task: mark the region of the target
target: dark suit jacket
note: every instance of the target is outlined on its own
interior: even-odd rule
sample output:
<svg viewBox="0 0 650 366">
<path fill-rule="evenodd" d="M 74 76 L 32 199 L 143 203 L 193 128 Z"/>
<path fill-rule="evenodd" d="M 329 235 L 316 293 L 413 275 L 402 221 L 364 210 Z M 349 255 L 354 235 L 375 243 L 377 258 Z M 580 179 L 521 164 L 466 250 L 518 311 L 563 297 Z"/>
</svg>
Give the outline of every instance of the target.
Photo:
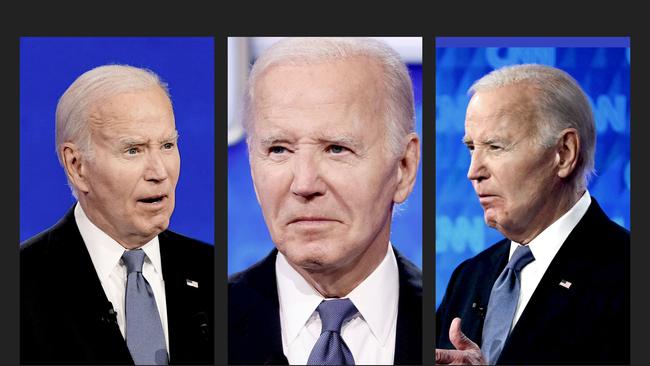
<svg viewBox="0 0 650 366">
<path fill-rule="evenodd" d="M 72 208 L 55 226 L 21 244 L 20 259 L 20 335 L 21 363 L 112 364 L 134 364 L 112 311 L 112 307 L 104 292 L 76 223 Z M 170 363 L 213 363 L 213 316 L 214 300 L 213 247 L 169 231 L 159 234 L 160 250 L 167 305 Z M 199 282 L 199 288 L 186 285 L 187 278 Z"/>
<path fill-rule="evenodd" d="M 568 364 L 585 363 L 594 364 L 611 363 L 624 364 L 630 362 L 629 346 L 630 324 L 629 232 L 609 219 L 592 196 L 592 202 L 585 215 L 570 234 L 552 261 L 508 339 L 497 363 L 502 364 Z M 443 300 L 436 314 L 436 326 L 437 348 L 454 349 L 448 337 L 449 327 L 454 317 L 462 317 L 462 331 L 477 344 L 481 345 L 482 329 L 492 286 L 505 266 L 508 259 L 510 240 L 503 240 L 474 257 L 463 262 L 453 273 Z M 564 280 L 572 283 L 568 289 L 558 284 Z"/>
<path fill-rule="evenodd" d="M 266 258 L 244 271 L 230 276 L 228 288 L 228 350 L 229 364 L 289 364 L 283 353 L 279 308 L 275 270 L 276 248 Z M 422 286 L 421 271 L 412 263 L 395 250 L 397 260 L 399 277 L 399 295 L 394 364 L 422 364 Z"/>
</svg>

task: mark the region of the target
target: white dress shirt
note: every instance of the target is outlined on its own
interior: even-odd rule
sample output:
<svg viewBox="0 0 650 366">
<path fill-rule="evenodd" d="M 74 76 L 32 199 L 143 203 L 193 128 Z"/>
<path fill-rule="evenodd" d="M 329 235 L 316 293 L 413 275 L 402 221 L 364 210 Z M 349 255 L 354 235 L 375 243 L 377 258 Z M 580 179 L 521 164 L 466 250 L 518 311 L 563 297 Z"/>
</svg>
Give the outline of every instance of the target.
<svg viewBox="0 0 650 366">
<path fill-rule="evenodd" d="M 126 333 L 125 320 L 125 297 L 127 274 L 126 267 L 121 259 L 122 255 L 126 249 L 90 221 L 78 202 L 74 210 L 75 220 L 88 251 L 104 291 L 108 299 L 112 304 L 117 316 L 117 323 L 124 338 Z M 167 317 L 165 291 L 161 263 L 158 237 L 157 236 L 140 248 L 146 253 L 142 273 L 153 291 L 162 325 L 168 352 L 169 352 L 169 341 L 167 325 Z"/>
<path fill-rule="evenodd" d="M 586 213 L 591 201 L 590 193 L 586 191 L 573 207 L 562 216 L 533 239 L 528 245 L 535 259 L 535 260 L 522 269 L 520 276 L 520 295 L 511 327 L 511 331 L 520 317 L 551 262 L 571 232 Z M 511 259 L 515 249 L 521 244 L 511 241 L 509 257 Z"/>
<path fill-rule="evenodd" d="M 351 352 L 356 364 L 393 364 L 395 347 L 399 289 L 399 283 L 397 263 L 390 243 L 386 255 L 377 268 L 363 281 L 347 295 L 359 311 L 357 315 L 342 326 L 341 335 Z M 324 298 L 294 269 L 290 265 L 282 254 L 278 252 L 275 265 L 278 290 L 283 351 L 290 364 L 306 364 L 312 349 L 321 334 L 321 321 L 316 308 Z"/>
</svg>

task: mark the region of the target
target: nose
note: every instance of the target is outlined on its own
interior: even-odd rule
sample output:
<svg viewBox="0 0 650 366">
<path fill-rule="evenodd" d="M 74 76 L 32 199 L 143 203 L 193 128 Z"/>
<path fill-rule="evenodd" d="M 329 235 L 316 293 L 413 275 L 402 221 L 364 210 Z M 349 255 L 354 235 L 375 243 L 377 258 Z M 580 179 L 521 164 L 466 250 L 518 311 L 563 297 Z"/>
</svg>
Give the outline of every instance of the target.
<svg viewBox="0 0 650 366">
<path fill-rule="evenodd" d="M 148 155 L 147 159 L 146 164 L 144 175 L 145 180 L 155 182 L 159 182 L 163 181 L 168 178 L 168 174 L 166 166 L 161 153 L 157 151 L 151 151 Z"/>
<path fill-rule="evenodd" d="M 470 165 L 467 174 L 468 179 L 472 181 L 480 182 L 485 179 L 489 178 L 489 172 L 485 164 L 485 158 L 481 150 L 475 148 L 473 152 L 472 152 Z"/>
<path fill-rule="evenodd" d="M 324 195 L 326 191 L 326 185 L 321 176 L 321 164 L 316 156 L 314 152 L 306 151 L 297 151 L 294 157 L 293 166 L 293 180 L 290 188 L 293 195 L 310 200 L 316 197 Z"/>
</svg>

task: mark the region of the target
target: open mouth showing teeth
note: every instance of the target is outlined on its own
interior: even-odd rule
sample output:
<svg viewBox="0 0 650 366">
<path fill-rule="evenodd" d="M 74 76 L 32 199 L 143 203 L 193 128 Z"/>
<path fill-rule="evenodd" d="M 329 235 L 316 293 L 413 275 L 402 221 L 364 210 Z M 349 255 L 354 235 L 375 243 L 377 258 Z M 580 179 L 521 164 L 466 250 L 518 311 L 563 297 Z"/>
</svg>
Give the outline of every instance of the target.
<svg viewBox="0 0 650 366">
<path fill-rule="evenodd" d="M 166 196 L 157 196 L 155 197 L 150 197 L 138 200 L 140 201 L 138 202 L 149 203 L 149 204 L 161 202 L 164 198 Z"/>
</svg>

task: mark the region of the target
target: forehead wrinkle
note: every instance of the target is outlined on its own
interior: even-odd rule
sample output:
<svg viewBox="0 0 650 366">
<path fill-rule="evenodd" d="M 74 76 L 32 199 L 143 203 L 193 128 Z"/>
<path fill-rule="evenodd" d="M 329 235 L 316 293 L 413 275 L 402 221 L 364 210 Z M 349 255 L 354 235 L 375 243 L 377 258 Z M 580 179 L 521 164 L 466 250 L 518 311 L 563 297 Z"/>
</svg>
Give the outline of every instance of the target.
<svg viewBox="0 0 650 366">
<path fill-rule="evenodd" d="M 354 149 L 360 149 L 363 145 L 360 140 L 350 135 L 330 135 L 321 133 L 315 138 L 322 143 L 329 144 L 340 145 L 350 147 Z"/>
<path fill-rule="evenodd" d="M 150 138 L 143 138 L 136 136 L 125 136 L 118 138 L 118 143 L 122 145 L 128 146 L 133 145 L 142 145 L 150 143 L 153 140 Z M 156 140 L 157 142 L 161 143 L 178 139 L 178 133 L 176 129 L 172 133 L 164 135 Z"/>
<path fill-rule="evenodd" d="M 164 135 L 157 141 L 160 142 L 160 143 L 170 141 L 177 140 L 179 136 L 178 132 L 175 128 L 170 134 Z"/>
<path fill-rule="evenodd" d="M 280 128 L 272 128 L 271 132 L 264 134 L 266 136 L 258 136 L 261 134 L 257 132 L 254 134 L 257 135 L 259 143 L 264 146 L 272 145 L 277 143 L 284 142 L 288 142 L 292 141 L 292 139 L 287 132 Z"/>
</svg>

